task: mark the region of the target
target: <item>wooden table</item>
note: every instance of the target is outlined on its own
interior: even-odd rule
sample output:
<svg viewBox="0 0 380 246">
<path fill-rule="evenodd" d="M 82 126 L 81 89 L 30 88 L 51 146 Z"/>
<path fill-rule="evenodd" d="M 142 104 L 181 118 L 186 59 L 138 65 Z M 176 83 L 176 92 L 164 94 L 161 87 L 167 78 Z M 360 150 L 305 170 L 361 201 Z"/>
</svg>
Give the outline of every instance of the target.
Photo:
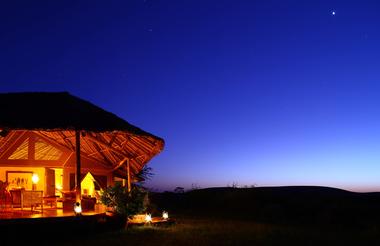
<svg viewBox="0 0 380 246">
<path fill-rule="evenodd" d="M 43 197 L 43 199 L 44 203 L 48 205 L 49 204 L 51 208 L 55 207 L 56 209 L 57 205 L 57 202 L 58 196 L 47 196 Z"/>
</svg>

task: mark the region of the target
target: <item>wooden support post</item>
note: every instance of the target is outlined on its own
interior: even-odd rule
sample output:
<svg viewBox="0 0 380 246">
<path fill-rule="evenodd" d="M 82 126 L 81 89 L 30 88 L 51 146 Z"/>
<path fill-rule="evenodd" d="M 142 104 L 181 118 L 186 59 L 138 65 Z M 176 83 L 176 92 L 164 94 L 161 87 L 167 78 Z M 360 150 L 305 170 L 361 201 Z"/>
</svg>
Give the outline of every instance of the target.
<svg viewBox="0 0 380 246">
<path fill-rule="evenodd" d="M 76 202 L 80 202 L 81 200 L 81 162 L 80 143 L 80 131 L 76 130 L 75 134 L 76 142 L 76 182 Z"/>
<path fill-rule="evenodd" d="M 130 177 L 131 179 L 130 174 L 130 162 L 131 161 L 127 160 L 127 178 L 128 192 L 132 191 L 131 190 L 131 181 Z"/>
</svg>

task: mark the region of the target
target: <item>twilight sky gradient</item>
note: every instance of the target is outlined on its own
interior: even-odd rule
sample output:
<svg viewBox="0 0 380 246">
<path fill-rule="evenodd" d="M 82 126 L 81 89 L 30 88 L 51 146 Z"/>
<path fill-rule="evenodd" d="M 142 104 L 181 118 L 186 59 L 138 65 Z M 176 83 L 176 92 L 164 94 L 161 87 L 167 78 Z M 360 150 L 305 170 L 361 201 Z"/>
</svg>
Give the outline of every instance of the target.
<svg viewBox="0 0 380 246">
<path fill-rule="evenodd" d="M 66 91 L 90 101 L 142 128 L 166 139 L 166 149 L 149 164 L 156 174 L 148 186 L 163 189 L 172 189 L 177 186 L 190 187 L 192 183 L 200 187 L 225 186 L 234 182 L 243 185 L 316 185 L 331 186 L 358 191 L 380 191 L 380 3 L 376 1 L 301 1 L 175 0 L 82 1 L 9 1 L 0 3 L 0 92 L 29 91 Z"/>
</svg>

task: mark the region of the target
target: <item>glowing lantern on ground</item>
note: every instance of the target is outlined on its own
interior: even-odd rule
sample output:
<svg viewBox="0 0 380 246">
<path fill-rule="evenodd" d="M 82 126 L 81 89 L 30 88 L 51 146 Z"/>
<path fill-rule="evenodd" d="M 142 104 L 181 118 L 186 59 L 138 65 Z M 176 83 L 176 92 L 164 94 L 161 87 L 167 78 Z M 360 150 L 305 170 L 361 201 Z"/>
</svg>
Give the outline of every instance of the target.
<svg viewBox="0 0 380 246">
<path fill-rule="evenodd" d="M 162 217 L 165 221 L 166 220 L 169 218 L 168 212 L 164 211 L 163 210 Z"/>
<path fill-rule="evenodd" d="M 145 222 L 148 223 L 152 222 L 152 219 L 151 214 L 146 214 L 145 217 Z"/>
<path fill-rule="evenodd" d="M 78 202 L 77 201 L 74 205 L 74 212 L 77 216 L 80 215 L 81 215 L 82 211 L 81 204 Z"/>
</svg>

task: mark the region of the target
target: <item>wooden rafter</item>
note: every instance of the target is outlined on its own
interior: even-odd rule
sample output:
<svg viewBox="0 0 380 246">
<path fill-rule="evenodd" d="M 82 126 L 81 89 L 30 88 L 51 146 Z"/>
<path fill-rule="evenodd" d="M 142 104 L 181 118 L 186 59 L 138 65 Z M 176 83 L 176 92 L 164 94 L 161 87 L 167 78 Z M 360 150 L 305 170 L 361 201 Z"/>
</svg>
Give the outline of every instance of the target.
<svg viewBox="0 0 380 246">
<path fill-rule="evenodd" d="M 65 167 L 70 159 L 74 154 L 76 152 L 72 151 L 74 152 L 71 152 L 69 156 L 67 157 L 62 166 Z"/>
<path fill-rule="evenodd" d="M 87 132 L 81 138 L 81 153 L 82 157 L 87 159 L 86 164 L 95 163 L 108 172 L 116 173 L 125 177 L 129 174 L 132 179 L 149 160 L 162 149 L 162 143 L 152 138 L 141 136 L 136 136 L 127 132 L 118 131 L 120 132 Z M 62 156 L 59 161 L 53 160 L 44 160 L 35 165 L 39 166 L 72 168 L 71 165 L 73 160 L 72 156 L 75 150 L 75 135 L 73 130 L 51 131 L 43 131 L 39 130 L 31 131 L 13 130 L 4 138 L 0 138 L 0 146 L 4 146 L 7 150 L 0 153 L 0 157 L 9 154 L 10 148 L 14 148 L 18 146 L 22 140 L 31 136 L 36 136 L 46 143 L 55 147 L 63 152 Z M 15 166 L 20 165 L 29 166 L 33 166 L 32 160 L 9 160 L 4 162 L 4 165 Z M 126 169 L 126 162 L 129 167 L 129 173 Z"/>
<path fill-rule="evenodd" d="M 87 137 L 83 139 L 86 144 L 88 148 L 95 149 L 95 152 L 98 153 L 99 157 L 100 155 L 105 162 L 107 160 L 107 156 L 105 156 L 103 152 L 99 152 L 99 148 L 100 149 L 98 145 L 96 144 L 92 144 L 91 146 L 88 142 L 88 141 Z"/>
<path fill-rule="evenodd" d="M 99 160 L 99 159 L 94 158 L 90 156 L 88 156 L 86 152 L 82 152 L 84 156 L 91 160 L 100 164 L 106 168 L 108 168 L 112 167 L 112 164 L 107 161 L 108 160 L 100 161 Z M 43 133 L 44 132 L 39 131 L 39 134 L 42 135 L 47 138 L 51 138 L 51 141 L 55 141 L 53 140 L 55 139 L 48 135 Z M 71 149 L 68 146 L 60 142 L 58 142 L 54 143 L 64 147 L 68 149 Z M 72 143 L 71 146 L 74 146 Z M 72 152 L 71 150 L 70 153 Z M 74 137 L 75 139 L 75 136 Z"/>
<path fill-rule="evenodd" d="M 51 145 L 59 149 L 60 149 L 65 152 L 69 152 L 69 154 L 72 150 L 65 145 L 59 144 L 59 142 L 55 141 L 54 142 L 54 138 L 52 138 L 44 134 L 40 131 L 34 133 L 41 138 L 46 142 Z"/>
<path fill-rule="evenodd" d="M 119 162 L 119 164 L 112 169 L 111 172 L 112 172 L 118 169 L 122 166 L 128 161 L 129 161 L 129 158 L 125 157 L 127 158 L 125 158 Z"/>
<path fill-rule="evenodd" d="M 0 149 L 0 153 L 2 149 L 3 150 L 4 148 L 14 136 L 17 132 L 18 131 L 13 131 L 9 132 L 6 136 L 2 137 L 2 138 L 0 142 L 1 144 Z"/>
<path fill-rule="evenodd" d="M 18 145 L 19 140 L 23 138 L 26 133 L 26 131 L 21 131 L 23 132 L 19 135 L 21 136 L 16 137 L 18 138 L 14 140 L 13 141 L 9 147 L 8 147 L 6 152 L 5 150 L 2 154 L 1 152 L 0 159 L 3 159 L 5 154 L 8 153 L 14 149 L 15 151 L 15 147 L 17 143 Z"/>
<path fill-rule="evenodd" d="M 110 151 L 114 152 L 119 155 L 121 156 L 125 156 L 127 154 L 122 152 L 121 151 L 109 146 L 105 143 L 90 135 L 87 135 L 86 138 L 88 138 L 92 141 L 104 147 L 104 148 L 109 150 Z"/>
<path fill-rule="evenodd" d="M 117 137 L 117 134 L 116 133 L 112 133 L 112 137 L 108 144 L 110 146 L 110 148 Z"/>
<path fill-rule="evenodd" d="M 58 132 L 58 133 L 62 138 L 64 142 L 66 142 L 71 148 L 73 152 L 75 149 L 75 147 L 71 141 L 67 139 L 67 137 L 64 132 Z"/>
</svg>

